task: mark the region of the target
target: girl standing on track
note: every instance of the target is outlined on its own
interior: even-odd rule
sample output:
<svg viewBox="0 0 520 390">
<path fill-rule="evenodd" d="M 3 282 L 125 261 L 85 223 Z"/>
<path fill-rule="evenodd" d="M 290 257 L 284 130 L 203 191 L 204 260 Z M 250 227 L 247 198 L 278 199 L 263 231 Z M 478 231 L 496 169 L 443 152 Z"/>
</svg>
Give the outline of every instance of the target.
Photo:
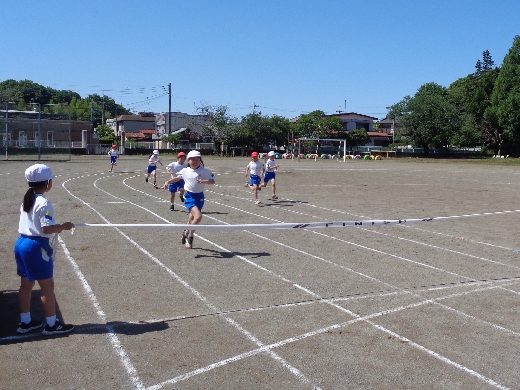
<svg viewBox="0 0 520 390">
<path fill-rule="evenodd" d="M 111 169 L 108 171 L 111 172 L 113 171 L 113 167 L 117 165 L 117 161 L 118 155 L 117 145 L 112 145 L 111 149 L 108 151 L 108 155 L 110 156 Z"/>
<path fill-rule="evenodd" d="M 275 152 L 271 150 L 268 154 L 268 159 L 266 162 L 266 168 L 265 173 L 261 187 L 266 187 L 268 182 L 270 181 L 272 185 L 272 195 L 271 199 L 274 200 L 278 199 L 276 194 L 275 173 L 276 169 L 279 167 L 276 163 L 275 158 Z"/>
<path fill-rule="evenodd" d="M 159 157 L 159 152 L 158 150 L 154 150 L 152 154 L 149 158 L 148 162 L 147 175 L 145 180 L 148 184 L 150 174 L 154 173 L 153 174 L 153 184 L 156 188 L 156 171 L 157 163 L 160 163 L 162 167 L 163 165 Z"/>
<path fill-rule="evenodd" d="M 199 151 L 193 150 L 188 153 L 187 158 L 188 166 L 180 171 L 177 176 L 165 182 L 165 186 L 179 181 L 183 179 L 185 183 L 184 203 L 186 208 L 189 212 L 188 224 L 196 225 L 200 223 L 202 218 L 201 211 L 204 205 L 204 194 L 203 192 L 205 184 L 215 184 L 214 176 L 211 171 L 205 168 Z M 181 242 L 188 248 L 193 248 L 194 229 L 193 230 L 183 231 Z"/>
<path fill-rule="evenodd" d="M 177 162 L 173 162 L 166 167 L 166 169 L 171 176 L 171 178 L 177 177 L 180 171 L 188 166 L 185 162 L 186 158 L 186 154 L 182 151 L 177 154 Z M 174 212 L 174 205 L 175 193 L 178 189 L 180 197 L 180 201 L 184 202 L 184 181 L 182 179 L 176 182 L 168 184 L 168 187 L 165 183 L 164 189 L 168 188 L 170 195 L 170 203 L 171 201 L 170 210 Z"/>
<path fill-rule="evenodd" d="M 251 156 L 252 160 L 246 168 L 245 176 L 247 177 L 249 172 L 250 178 L 249 182 L 245 184 L 246 188 L 248 185 L 252 190 L 255 200 L 255 204 L 259 205 L 261 202 L 258 198 L 258 191 L 262 189 L 260 188 L 261 178 L 266 170 L 263 163 L 258 160 L 258 152 L 252 152 Z"/>
<path fill-rule="evenodd" d="M 24 197 L 20 210 L 19 230 L 20 236 L 14 245 L 14 254 L 17 266 L 17 274 L 22 278 L 18 296 L 20 313 L 20 322 L 17 329 L 17 333 L 26 333 L 44 326 L 43 335 L 49 335 L 67 333 L 73 330 L 75 326 L 63 324 L 56 314 L 56 305 L 54 291 L 53 268 L 53 249 L 50 243 L 50 239 L 53 234 L 74 228 L 74 224 L 70 222 L 55 224 L 53 207 L 43 194 L 52 189 L 52 181 L 55 177 L 48 166 L 41 164 L 35 164 L 26 169 L 25 175 L 29 188 Z M 41 300 L 46 319 L 45 327 L 41 321 L 31 319 L 30 307 L 31 295 L 36 280 L 41 288 Z"/>
</svg>

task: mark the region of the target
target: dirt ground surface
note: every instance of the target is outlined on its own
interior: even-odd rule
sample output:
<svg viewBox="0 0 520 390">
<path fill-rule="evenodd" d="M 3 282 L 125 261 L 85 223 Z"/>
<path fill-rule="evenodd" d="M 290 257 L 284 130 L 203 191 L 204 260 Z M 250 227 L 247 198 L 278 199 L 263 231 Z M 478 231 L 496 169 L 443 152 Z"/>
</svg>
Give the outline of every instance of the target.
<svg viewBox="0 0 520 390">
<path fill-rule="evenodd" d="M 264 204 L 256 206 L 250 189 L 244 186 L 247 158 L 204 157 L 204 163 L 216 176 L 216 186 L 206 186 L 202 224 L 258 224 L 424 218 L 433 217 L 433 221 L 379 226 L 277 230 L 197 231 L 193 250 L 181 246 L 181 230 L 130 228 L 76 227 L 74 234 L 62 231 L 55 256 L 55 290 L 59 316 L 76 327 L 73 333 L 59 337 L 41 336 L 41 331 L 20 335 L 15 332 L 19 316 L 17 303 L 19 283 L 12 251 L 18 232 L 19 206 L 27 187 L 23 173 L 31 162 L 0 161 L 1 198 L 0 323 L 0 389 L 476 389 L 520 389 L 520 247 L 519 220 L 520 166 L 477 161 L 445 161 L 409 159 L 372 161 L 280 160 L 276 178 L 278 201 L 270 200 L 270 184 L 258 194 Z M 144 182 L 147 157 L 122 156 L 112 174 L 107 156 L 84 156 L 65 162 L 47 162 L 57 176 L 47 197 L 52 202 L 58 222 L 90 223 L 185 224 L 189 216 L 177 195 L 174 212 L 169 210 L 169 193 Z M 44 319 L 37 285 L 32 300 L 32 318 Z M 157 183 L 162 183 L 169 177 L 160 166 Z M 174 159 L 163 156 L 165 165 Z"/>
</svg>

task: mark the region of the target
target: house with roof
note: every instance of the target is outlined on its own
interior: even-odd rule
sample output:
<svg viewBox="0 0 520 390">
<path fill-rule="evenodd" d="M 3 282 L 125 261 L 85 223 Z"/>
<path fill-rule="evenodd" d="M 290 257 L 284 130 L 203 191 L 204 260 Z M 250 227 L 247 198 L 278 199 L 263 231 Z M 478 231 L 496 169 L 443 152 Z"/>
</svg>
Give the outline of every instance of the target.
<svg viewBox="0 0 520 390">
<path fill-rule="evenodd" d="M 156 134 L 156 124 L 155 113 L 142 112 L 137 115 L 121 115 L 115 118 L 106 120 L 106 126 L 111 127 L 117 137 L 120 137 L 122 132 L 125 133 L 127 138 L 133 138 L 131 133 L 138 133 L 142 130 L 153 130 L 154 134 Z"/>
<path fill-rule="evenodd" d="M 202 115 L 195 115 L 179 112 L 165 112 L 160 114 L 156 115 L 156 128 L 158 137 L 161 137 L 165 135 L 181 133 L 187 130 L 197 134 L 202 135 L 203 131 L 201 125 L 205 123 L 206 118 Z"/>
</svg>

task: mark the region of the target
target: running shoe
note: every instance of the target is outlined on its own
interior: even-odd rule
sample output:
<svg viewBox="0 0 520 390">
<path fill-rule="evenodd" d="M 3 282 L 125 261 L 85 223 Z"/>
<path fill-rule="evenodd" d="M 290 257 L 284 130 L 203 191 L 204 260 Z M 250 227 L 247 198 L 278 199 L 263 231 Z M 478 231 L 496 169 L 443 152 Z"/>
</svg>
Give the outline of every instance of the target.
<svg viewBox="0 0 520 390">
<path fill-rule="evenodd" d="M 69 324 L 63 324 L 57 317 L 55 325 L 51 327 L 46 324 L 42 333 L 42 334 L 47 335 L 51 335 L 62 334 L 70 332 L 74 329 L 74 326 Z"/>
<path fill-rule="evenodd" d="M 187 236 L 185 246 L 187 247 L 185 248 L 191 249 L 193 245 L 193 242 L 194 236 Z"/>
<path fill-rule="evenodd" d="M 278 200 L 278 196 L 277 195 L 273 195 L 272 198 L 274 200 Z"/>
<path fill-rule="evenodd" d="M 146 177 L 145 180 L 146 183 L 148 183 L 148 177 Z"/>
<path fill-rule="evenodd" d="M 262 202 L 260 200 L 256 200 L 255 203 L 256 205 L 260 205 Z"/>
<path fill-rule="evenodd" d="M 175 209 L 174 210 L 174 206 L 172 203 L 170 206 L 170 211 L 174 211 Z"/>
<path fill-rule="evenodd" d="M 248 187 L 249 185 L 249 184 L 247 181 L 244 185 L 244 187 Z"/>
<path fill-rule="evenodd" d="M 182 234 L 182 238 L 181 242 L 183 245 L 186 244 L 187 233 L 185 229 Z"/>
<path fill-rule="evenodd" d="M 21 334 L 29 332 L 33 330 L 41 328 L 44 325 L 42 321 L 32 320 L 28 323 L 24 323 L 22 322 L 18 323 L 18 327 L 16 331 L 16 332 Z"/>
<path fill-rule="evenodd" d="M 184 195 L 180 195 L 180 198 L 181 202 L 185 203 L 184 202 Z"/>
</svg>

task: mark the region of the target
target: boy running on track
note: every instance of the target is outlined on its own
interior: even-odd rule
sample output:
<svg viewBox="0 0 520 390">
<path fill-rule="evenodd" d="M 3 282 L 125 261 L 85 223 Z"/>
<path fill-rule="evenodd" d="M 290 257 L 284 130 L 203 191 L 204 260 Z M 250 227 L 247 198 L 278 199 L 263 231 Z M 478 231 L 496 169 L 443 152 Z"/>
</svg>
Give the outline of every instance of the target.
<svg viewBox="0 0 520 390">
<path fill-rule="evenodd" d="M 118 155 L 117 145 L 112 145 L 111 149 L 107 152 L 110 157 L 111 168 L 110 168 L 109 172 L 111 172 L 113 171 L 113 167 L 117 165 L 117 161 Z"/>
<path fill-rule="evenodd" d="M 14 255 L 16 260 L 17 272 L 21 279 L 21 283 L 18 298 L 20 313 L 20 322 L 17 329 L 17 333 L 26 333 L 44 326 L 43 335 L 50 335 L 68 333 L 74 329 L 73 325 L 62 323 L 56 315 L 56 304 L 54 292 L 53 265 L 54 259 L 52 246 L 49 239 L 56 233 L 74 228 L 74 224 L 70 222 L 59 224 L 55 223 L 53 207 L 49 201 L 44 197 L 44 193 L 52 190 L 52 181 L 55 177 L 49 167 L 43 164 L 35 164 L 26 169 L 25 175 L 29 188 L 24 197 L 20 210 L 19 230 L 20 236 L 14 245 Z M 46 319 L 45 327 L 43 322 L 31 319 L 30 306 L 32 290 L 37 280 L 41 290 L 41 301 Z"/>
<path fill-rule="evenodd" d="M 270 181 L 272 185 L 272 195 L 271 199 L 274 200 L 278 199 L 276 194 L 275 173 L 276 169 L 279 167 L 276 163 L 275 158 L 275 152 L 271 150 L 268 154 L 268 159 L 266 162 L 266 167 L 265 174 L 263 180 L 262 187 L 266 187 L 268 182 Z"/>
<path fill-rule="evenodd" d="M 177 154 L 177 162 L 173 162 L 166 167 L 166 169 L 171 176 L 171 178 L 177 177 L 180 171 L 188 166 L 185 162 L 186 158 L 186 154 L 182 151 Z M 174 212 L 174 205 L 175 193 L 178 189 L 180 197 L 180 201 L 184 202 L 184 181 L 182 179 L 174 183 L 170 183 L 168 186 L 164 185 L 164 189 L 168 188 L 170 194 L 170 203 L 171 201 L 170 210 Z"/>
<path fill-rule="evenodd" d="M 163 165 L 159 157 L 159 152 L 158 150 L 154 150 L 152 154 L 149 158 L 148 162 L 147 175 L 145 181 L 148 183 L 149 178 L 150 174 L 154 173 L 153 174 L 153 184 L 156 188 L 156 171 L 157 163 L 160 163 L 162 167 Z"/>
<path fill-rule="evenodd" d="M 189 213 L 188 224 L 200 224 L 202 217 L 201 211 L 204 205 L 204 195 L 203 190 L 205 184 L 215 184 L 214 175 L 207 169 L 203 165 L 200 152 L 192 149 L 187 155 L 188 167 L 181 170 L 177 176 L 165 182 L 164 186 L 174 183 L 183 179 L 185 183 L 184 204 Z M 193 248 L 194 229 L 193 230 L 183 231 L 181 242 L 188 248 Z"/>
<path fill-rule="evenodd" d="M 258 193 L 261 189 L 260 186 L 261 178 L 264 174 L 265 170 L 264 164 L 258 160 L 258 153 L 253 151 L 251 155 L 252 161 L 246 166 L 245 176 L 250 175 L 250 179 L 248 183 L 245 184 L 246 188 L 248 185 L 252 190 L 255 200 L 255 204 L 259 205 L 261 202 L 258 198 Z"/>
</svg>

